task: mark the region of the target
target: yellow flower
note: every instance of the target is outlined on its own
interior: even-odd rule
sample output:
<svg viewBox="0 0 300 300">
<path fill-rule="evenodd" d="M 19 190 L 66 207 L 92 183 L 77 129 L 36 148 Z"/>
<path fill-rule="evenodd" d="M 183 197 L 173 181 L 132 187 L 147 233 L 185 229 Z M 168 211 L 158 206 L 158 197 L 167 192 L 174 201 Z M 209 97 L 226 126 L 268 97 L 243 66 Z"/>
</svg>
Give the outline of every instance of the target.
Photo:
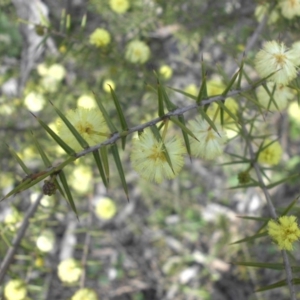
<svg viewBox="0 0 300 300">
<path fill-rule="evenodd" d="M 289 250 L 287 251 L 293 250 L 293 243 L 299 239 L 300 237 L 300 230 L 297 223 L 297 219 L 296 216 L 283 216 L 278 219 L 278 222 L 272 219 L 268 222 L 268 233 L 273 240 L 275 241 L 278 246 L 280 250 Z"/>
<path fill-rule="evenodd" d="M 277 165 L 280 161 L 282 154 L 282 148 L 278 141 L 272 142 L 273 141 L 266 139 L 268 140 L 265 140 L 262 146 L 262 150 L 260 152 L 258 156 L 258 162 L 260 163 L 264 163 L 270 165 Z"/>
<path fill-rule="evenodd" d="M 212 79 L 214 80 L 209 80 L 207 83 L 207 92 L 208 96 L 220 95 L 224 91 L 226 87 L 223 82 L 219 79 Z"/>
<path fill-rule="evenodd" d="M 77 106 L 80 106 L 86 108 L 95 108 L 97 105 L 95 100 L 94 97 L 91 96 L 86 94 L 84 94 L 80 96 L 77 101 Z"/>
<path fill-rule="evenodd" d="M 53 250 L 55 243 L 55 236 L 52 230 L 44 230 L 39 236 L 36 241 L 36 245 L 39 250 L 43 252 L 49 252 Z"/>
<path fill-rule="evenodd" d="M 145 179 L 161 183 L 166 178 L 171 179 L 178 175 L 184 164 L 183 154 L 185 153 L 185 149 L 180 139 L 176 136 L 174 136 L 163 141 L 158 141 L 154 136 L 150 129 L 146 129 L 137 139 L 133 139 L 131 158 L 132 165 L 136 172 L 140 174 Z M 166 148 L 172 164 L 173 170 L 168 163 L 165 153 L 164 146 Z"/>
<path fill-rule="evenodd" d="M 173 72 L 171 67 L 167 65 L 162 65 L 159 69 L 159 74 L 166 80 L 170 79 L 172 76 Z"/>
<path fill-rule="evenodd" d="M 295 122 L 300 123 L 300 109 L 299 105 L 297 101 L 295 101 L 291 103 L 288 108 L 288 114 Z"/>
<path fill-rule="evenodd" d="M 125 13 L 129 8 L 130 5 L 128 0 L 110 0 L 109 3 L 111 9 L 115 12 L 121 14 Z"/>
<path fill-rule="evenodd" d="M 299 16 L 300 14 L 300 1 L 298 0 L 280 0 L 278 4 L 281 9 L 282 14 L 285 18 L 290 19 L 294 18 L 295 16 Z"/>
<path fill-rule="evenodd" d="M 15 280 L 11 280 L 5 285 L 4 290 L 4 294 L 7 300 L 24 300 L 27 294 L 26 283 L 23 281 L 19 279 L 13 279 Z"/>
<path fill-rule="evenodd" d="M 257 92 L 257 96 L 259 101 L 261 105 L 271 111 L 275 111 L 279 110 L 280 111 L 286 108 L 288 104 L 288 100 L 291 100 L 294 96 L 291 89 L 283 85 L 276 84 L 273 82 L 268 82 L 267 85 L 268 93 L 267 90 L 262 86 L 258 87 Z M 277 106 L 278 107 L 275 106 L 274 101 L 276 102 Z M 272 95 L 272 101 L 270 95 Z"/>
<path fill-rule="evenodd" d="M 98 300 L 98 297 L 95 291 L 91 289 L 87 288 L 81 288 L 72 296 L 71 300 Z"/>
<path fill-rule="evenodd" d="M 190 84 L 184 88 L 184 92 L 185 92 L 194 96 L 198 96 L 198 89 L 196 85 L 194 84 Z"/>
<path fill-rule="evenodd" d="M 46 102 L 42 94 L 32 91 L 25 97 L 24 103 L 25 105 L 30 111 L 35 112 L 42 110 Z"/>
<path fill-rule="evenodd" d="M 60 81 L 65 77 L 66 73 L 66 71 L 64 67 L 60 64 L 54 64 L 50 66 L 48 70 L 47 75 L 58 81 Z"/>
<path fill-rule="evenodd" d="M 126 47 L 125 58 L 130 62 L 136 64 L 142 64 L 146 62 L 149 58 L 151 53 L 150 50 L 150 49 L 147 44 L 142 41 L 136 40 L 129 42 Z"/>
<path fill-rule="evenodd" d="M 105 198 L 101 198 L 97 203 L 95 209 L 96 215 L 102 219 L 108 220 L 114 217 L 117 211 L 117 208 L 115 204 L 112 199 L 111 199 L 107 197 L 103 197 Z"/>
<path fill-rule="evenodd" d="M 269 41 L 264 43 L 263 49 L 258 52 L 255 58 L 255 67 L 258 73 L 262 77 L 266 77 L 275 72 L 272 76 L 268 78 L 269 81 L 273 81 L 278 84 L 286 85 L 297 76 L 298 54 L 294 49 L 288 49 L 283 43 L 279 43 L 275 41 Z"/>
<path fill-rule="evenodd" d="M 71 283 L 77 282 L 79 280 L 82 273 L 82 269 L 79 264 L 79 262 L 72 258 L 68 258 L 70 259 L 63 260 L 58 266 L 58 276 L 62 282 Z"/>
<path fill-rule="evenodd" d="M 193 155 L 197 157 L 201 157 L 208 160 L 211 160 L 219 156 L 223 153 L 223 146 L 227 138 L 225 133 L 219 125 L 216 126 L 218 133 L 204 120 L 199 117 L 189 122 L 190 128 L 191 130 L 198 140 L 192 138 L 190 139 L 191 145 L 191 150 Z"/>
<path fill-rule="evenodd" d="M 72 124 L 90 146 L 100 143 L 108 138 L 108 129 L 105 121 L 101 112 L 97 109 L 87 109 L 82 107 L 78 107 L 77 109 L 67 112 L 66 116 L 71 124 Z M 60 137 L 71 147 L 76 150 L 81 150 L 81 146 L 65 124 L 59 119 L 57 126 Z"/>
<path fill-rule="evenodd" d="M 110 94 L 111 92 L 110 87 L 110 85 L 112 89 L 115 90 L 115 84 L 112 80 L 108 79 L 106 79 L 103 83 L 103 89 L 105 92 Z"/>
<path fill-rule="evenodd" d="M 94 45 L 97 47 L 102 47 L 106 46 L 110 43 L 111 39 L 110 33 L 106 30 L 101 28 L 97 28 L 90 36 L 90 44 Z"/>
<path fill-rule="evenodd" d="M 71 177 L 70 184 L 72 188 L 78 192 L 78 193 L 83 194 L 87 193 L 90 189 L 92 185 L 91 183 L 93 179 L 93 174 L 91 168 L 87 165 L 77 165 L 73 170 Z"/>
</svg>

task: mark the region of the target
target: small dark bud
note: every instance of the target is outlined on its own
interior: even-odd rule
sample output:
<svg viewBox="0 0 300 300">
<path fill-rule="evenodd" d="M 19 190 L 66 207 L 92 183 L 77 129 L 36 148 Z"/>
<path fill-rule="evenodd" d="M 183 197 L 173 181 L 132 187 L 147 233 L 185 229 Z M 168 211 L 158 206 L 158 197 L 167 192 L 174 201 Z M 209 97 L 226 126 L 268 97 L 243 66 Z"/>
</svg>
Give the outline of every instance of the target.
<svg viewBox="0 0 300 300">
<path fill-rule="evenodd" d="M 57 188 L 55 184 L 55 183 L 50 180 L 45 180 L 44 183 L 42 190 L 43 188 L 43 194 L 46 195 L 50 196 L 54 194 L 55 193 Z"/>
<path fill-rule="evenodd" d="M 36 31 L 37 35 L 42 36 L 45 34 L 45 30 L 43 26 L 39 25 L 35 25 L 35 33 Z"/>
<path fill-rule="evenodd" d="M 249 182 L 251 179 L 251 178 L 248 171 L 243 171 L 245 172 L 240 172 L 238 175 L 238 179 L 240 184 L 244 184 Z"/>
</svg>

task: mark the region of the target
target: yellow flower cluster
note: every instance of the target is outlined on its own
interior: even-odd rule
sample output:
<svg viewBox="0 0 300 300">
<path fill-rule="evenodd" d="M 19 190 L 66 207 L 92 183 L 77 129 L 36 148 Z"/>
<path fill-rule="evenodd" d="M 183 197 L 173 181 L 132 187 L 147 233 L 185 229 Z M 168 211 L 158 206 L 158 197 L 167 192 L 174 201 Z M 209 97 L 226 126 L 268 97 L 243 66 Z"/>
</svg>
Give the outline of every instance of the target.
<svg viewBox="0 0 300 300">
<path fill-rule="evenodd" d="M 161 140 L 157 140 L 150 129 L 146 129 L 139 137 L 133 140 L 133 146 L 131 154 L 131 162 L 133 167 L 143 178 L 160 183 L 166 178 L 171 179 L 178 175 L 179 172 L 182 168 L 184 163 L 183 154 L 185 153 L 185 149 L 181 141 L 178 137 L 174 136 L 163 141 Z M 172 164 L 172 169 L 167 161 L 165 148 L 166 149 Z"/>
<path fill-rule="evenodd" d="M 265 140 L 262 146 L 262 150 L 259 152 L 258 161 L 260 163 L 271 165 L 277 165 L 280 161 L 282 154 L 282 148 L 278 141 L 272 142 L 271 140 L 267 139 L 268 140 Z"/>
<path fill-rule="evenodd" d="M 98 300 L 98 297 L 95 291 L 91 289 L 87 288 L 81 288 L 83 289 L 79 289 L 72 297 L 71 300 Z"/>
<path fill-rule="evenodd" d="M 9 300 L 24 300 L 27 294 L 27 292 L 26 283 L 23 281 L 19 279 L 14 279 L 12 280 L 11 280 L 5 285 L 4 290 L 4 294 L 6 299 Z"/>
<path fill-rule="evenodd" d="M 89 40 L 90 44 L 91 44 L 99 48 L 101 47 L 105 47 L 106 46 L 110 43 L 111 39 L 110 33 L 106 30 L 102 28 L 97 28 L 90 36 Z"/>
<path fill-rule="evenodd" d="M 295 49 L 288 49 L 284 43 L 279 43 L 276 41 L 269 41 L 264 43 L 263 48 L 257 54 L 255 58 L 255 67 L 258 73 L 262 77 L 266 77 L 274 73 L 271 77 L 268 78 L 269 81 L 272 81 L 280 85 L 286 85 L 297 76 L 297 65 L 299 65 L 299 55 Z"/>
<path fill-rule="evenodd" d="M 119 14 L 123 14 L 124 13 L 129 9 L 130 5 L 128 0 L 110 0 L 109 3 L 111 9 L 115 12 Z"/>
<path fill-rule="evenodd" d="M 79 262 L 72 258 L 68 258 L 70 259 L 63 260 L 58 266 L 58 276 L 62 282 L 71 283 L 77 282 L 79 280 L 82 273 L 82 269 L 79 264 Z"/>
<path fill-rule="evenodd" d="M 72 110 L 67 112 L 66 117 L 81 135 L 90 146 L 92 146 L 103 141 L 107 139 L 108 135 L 108 129 L 105 121 L 102 114 L 99 110 L 95 108 L 87 109 L 79 106 L 76 110 Z M 65 124 L 59 120 L 57 126 L 59 135 L 69 146 L 77 151 L 81 150 L 81 146 Z"/>
<path fill-rule="evenodd" d="M 296 216 L 283 216 L 278 219 L 278 222 L 274 220 L 273 219 L 268 222 L 268 233 L 273 240 L 275 241 L 278 246 L 280 250 L 289 250 L 287 251 L 293 250 L 293 243 L 299 239 L 300 237 L 300 230 L 298 225 Z"/>
<path fill-rule="evenodd" d="M 147 44 L 142 41 L 136 40 L 129 42 L 126 47 L 125 58 L 130 62 L 136 64 L 142 64 L 146 62 L 150 57 L 151 52 L 150 49 Z"/>
<path fill-rule="evenodd" d="M 201 157 L 208 160 L 211 160 L 217 157 L 223 153 L 223 146 L 227 138 L 226 134 L 220 126 L 216 124 L 217 132 L 205 121 L 199 118 L 194 119 L 189 122 L 191 130 L 197 139 L 191 139 L 191 150 L 193 155 L 197 157 Z"/>
<path fill-rule="evenodd" d="M 107 220 L 108 220 L 114 217 L 117 211 L 116 205 L 115 204 L 112 199 L 111 199 L 107 197 L 103 197 L 105 198 L 101 198 L 96 204 L 95 211 L 97 216 L 102 219 Z"/>
</svg>

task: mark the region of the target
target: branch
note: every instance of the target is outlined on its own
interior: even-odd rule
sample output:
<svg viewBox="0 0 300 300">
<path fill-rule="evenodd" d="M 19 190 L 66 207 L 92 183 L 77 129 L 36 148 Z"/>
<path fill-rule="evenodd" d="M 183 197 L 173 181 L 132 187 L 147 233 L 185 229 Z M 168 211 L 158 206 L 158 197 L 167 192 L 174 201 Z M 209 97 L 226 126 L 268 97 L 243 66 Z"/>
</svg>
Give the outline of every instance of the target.
<svg viewBox="0 0 300 300">
<path fill-rule="evenodd" d="M 28 210 L 26 215 L 25 216 L 18 232 L 12 243 L 12 245 L 8 250 L 4 258 L 0 267 L 0 286 L 3 281 L 9 267 L 18 248 L 20 244 L 22 239 L 25 234 L 30 222 L 30 218 L 34 215 L 39 205 L 42 198 L 43 198 L 43 194 L 40 194 L 38 198 L 36 200 L 31 206 Z"/>
</svg>

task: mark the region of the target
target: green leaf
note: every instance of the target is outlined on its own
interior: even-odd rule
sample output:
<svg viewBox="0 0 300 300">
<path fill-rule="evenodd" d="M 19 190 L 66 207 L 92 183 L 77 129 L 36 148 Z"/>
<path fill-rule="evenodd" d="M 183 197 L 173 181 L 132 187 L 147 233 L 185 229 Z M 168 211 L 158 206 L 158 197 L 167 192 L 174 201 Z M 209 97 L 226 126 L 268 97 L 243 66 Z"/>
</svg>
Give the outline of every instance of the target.
<svg viewBox="0 0 300 300">
<path fill-rule="evenodd" d="M 281 263 L 273 263 L 249 262 L 231 262 L 232 264 L 237 265 L 251 267 L 261 268 L 277 270 L 284 270 L 285 268 L 283 264 Z M 299 269 L 300 269 L 300 267 L 295 267 Z"/>
<path fill-rule="evenodd" d="M 196 102 L 198 103 L 196 104 L 200 104 L 203 99 L 207 99 L 208 97 L 207 93 L 206 76 L 204 76 L 201 85 L 197 98 Z M 206 104 L 206 110 L 209 106 L 209 104 Z"/>
<path fill-rule="evenodd" d="M 243 73 L 244 62 L 244 58 L 245 54 L 244 53 L 243 58 L 241 62 L 241 65 L 239 69 L 237 83 L 236 87 L 237 89 L 241 89 L 241 84 Z"/>
<path fill-rule="evenodd" d="M 159 82 L 160 81 L 157 81 L 157 85 L 158 101 L 158 113 L 159 117 L 161 117 L 165 115 L 164 111 L 163 96 L 161 86 Z"/>
<path fill-rule="evenodd" d="M 256 289 L 256 292 L 260 292 L 270 290 L 281 287 L 287 286 L 287 284 L 286 280 L 283 280 L 279 281 L 273 284 L 266 286 Z"/>
<path fill-rule="evenodd" d="M 32 137 L 35 145 L 44 163 L 44 164 L 47 168 L 52 166 L 52 165 L 49 159 L 39 143 L 32 131 L 31 130 Z"/>
<path fill-rule="evenodd" d="M 261 217 L 245 216 L 238 216 L 236 217 L 248 220 L 259 221 L 265 221 L 263 222 L 268 221 L 271 219 L 269 218 Z"/>
<path fill-rule="evenodd" d="M 122 130 L 126 133 L 128 130 L 128 125 L 127 123 L 124 115 L 119 101 L 116 94 L 112 88 L 110 84 L 109 86 L 111 93 L 111 95 L 113 99 L 117 112 L 120 122 Z M 127 135 L 123 135 L 121 139 L 122 139 L 122 148 L 124 151 L 126 143 L 126 139 Z"/>
<path fill-rule="evenodd" d="M 190 136 L 198 141 L 199 141 L 190 129 L 188 129 L 185 125 L 184 117 L 181 115 L 179 115 L 178 118 L 178 121 L 175 117 L 171 116 L 170 119 L 171 121 L 181 128 L 184 133 L 190 135 Z M 180 120 L 179 118 L 180 116 L 181 118 Z"/>
<path fill-rule="evenodd" d="M 99 152 L 100 151 L 97 150 L 93 151 L 93 155 L 97 166 L 101 177 L 104 185 L 105 185 L 106 188 L 108 188 L 108 183 L 102 163 L 100 157 Z"/>
<path fill-rule="evenodd" d="M 103 164 L 106 177 L 107 184 L 108 182 L 109 184 L 109 174 L 110 176 L 109 168 L 108 155 L 107 151 L 107 147 L 101 147 L 100 149 L 101 159 Z"/>
<path fill-rule="evenodd" d="M 129 201 L 128 192 L 128 188 L 125 177 L 122 165 L 119 154 L 118 148 L 116 144 L 114 144 L 111 146 L 111 150 L 115 161 L 116 166 L 118 170 L 119 174 L 122 184 L 124 191 L 126 195 L 128 201 Z"/>
<path fill-rule="evenodd" d="M 40 119 L 38 117 L 31 113 L 36 119 L 39 123 L 47 132 L 55 141 L 67 154 L 72 155 L 76 154 L 74 150 L 67 145 L 54 131 Z"/>
<path fill-rule="evenodd" d="M 94 93 L 93 93 L 95 97 L 97 104 L 99 108 L 102 113 L 105 120 L 109 128 L 111 133 L 119 132 L 118 131 L 117 129 L 112 122 L 110 117 L 109 116 L 102 103 L 98 96 Z"/>
<path fill-rule="evenodd" d="M 252 235 L 253 236 L 247 237 L 245 238 L 232 243 L 229 244 L 231 245 L 245 242 L 249 242 L 253 241 L 258 238 L 264 237 L 268 235 L 267 231 L 264 231 L 264 232 Z"/>
<path fill-rule="evenodd" d="M 266 185 L 266 188 L 270 189 L 283 183 L 288 182 L 292 179 L 299 177 L 299 174 L 293 174 L 293 175 L 286 177 L 280 180 L 270 184 Z"/>
<path fill-rule="evenodd" d="M 60 110 L 55 107 L 51 101 L 49 101 L 55 110 L 56 112 L 68 128 L 80 145 L 83 149 L 85 149 L 89 147 L 89 145 L 83 138 L 73 125 L 71 123 Z"/>
<path fill-rule="evenodd" d="M 234 84 L 239 74 L 240 70 L 238 70 L 233 76 L 229 83 L 226 87 L 224 91 L 222 93 L 223 96 L 226 97 L 228 93 Z"/>
<path fill-rule="evenodd" d="M 168 111 L 172 111 L 177 109 L 179 107 L 173 103 L 168 96 L 166 91 L 163 85 L 159 85 L 161 86 L 161 88 L 163 99 L 167 107 Z"/>
<path fill-rule="evenodd" d="M 125 131 L 129 130 L 128 129 L 128 125 L 127 123 L 121 107 L 120 103 L 116 94 L 110 84 L 109 86 L 111 93 L 111 95 L 113 99 L 117 112 L 120 122 L 122 130 Z"/>
<path fill-rule="evenodd" d="M 203 118 L 207 121 L 209 125 L 213 128 L 215 132 L 219 134 L 217 129 L 214 123 L 204 111 L 202 107 L 199 107 L 198 110 L 202 117 Z"/>
<path fill-rule="evenodd" d="M 12 148 L 7 145 L 8 148 L 12 155 L 16 160 L 23 170 L 27 175 L 31 174 L 31 171 L 29 169 L 18 155 Z"/>
<path fill-rule="evenodd" d="M 78 219 L 78 214 L 76 208 L 71 192 L 68 185 L 66 177 L 62 169 L 58 174 L 64 190 L 66 194 L 66 199 L 75 214 L 77 214 L 76 215 Z"/>
<path fill-rule="evenodd" d="M 188 134 L 192 133 L 185 125 L 185 120 L 183 115 L 178 115 L 178 120 L 180 124 L 181 125 L 178 125 L 181 129 L 185 144 L 186 148 L 190 158 L 191 160 L 191 151 L 190 144 L 188 136 Z M 171 120 L 172 122 L 172 118 L 171 116 Z M 187 132 L 190 131 L 190 133 Z M 181 126 L 182 124 L 182 128 Z"/>
<path fill-rule="evenodd" d="M 197 96 L 195 96 L 186 92 L 182 91 L 182 90 L 170 87 L 168 87 L 168 88 L 173 90 L 183 95 L 188 97 L 189 98 L 194 99 L 192 100 L 197 100 Z"/>
</svg>

